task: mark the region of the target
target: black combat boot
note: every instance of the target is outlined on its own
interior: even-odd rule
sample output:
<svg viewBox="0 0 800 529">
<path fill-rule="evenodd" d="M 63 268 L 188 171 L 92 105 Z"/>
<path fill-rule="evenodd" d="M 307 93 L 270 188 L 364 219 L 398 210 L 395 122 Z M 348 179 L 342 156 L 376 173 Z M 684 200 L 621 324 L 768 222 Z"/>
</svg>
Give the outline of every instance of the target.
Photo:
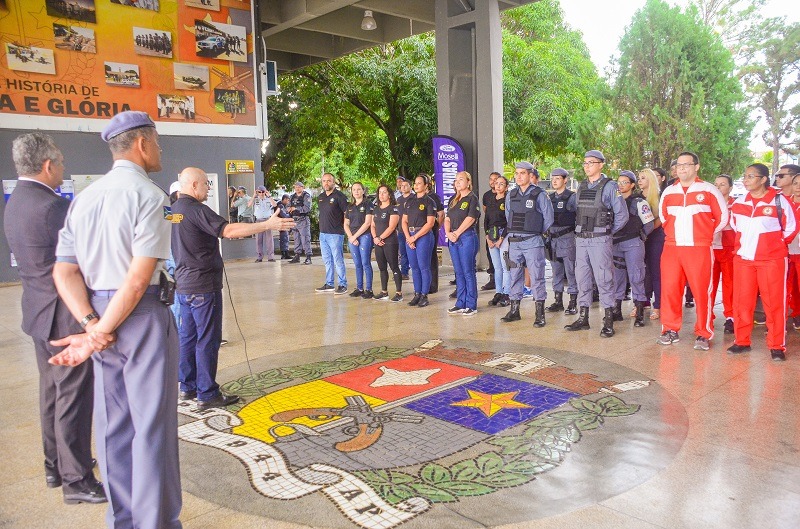
<svg viewBox="0 0 800 529">
<path fill-rule="evenodd" d="M 613 321 L 623 321 L 622 308 L 622 300 L 617 300 L 614 307 L 612 309 L 612 315 Z"/>
<path fill-rule="evenodd" d="M 503 317 L 502 316 L 501 321 L 506 322 L 510 322 L 522 320 L 519 312 L 520 304 L 520 300 L 511 300 L 510 309 L 508 313 Z"/>
<path fill-rule="evenodd" d="M 634 322 L 634 327 L 644 327 L 644 301 L 633 301 L 636 309 L 636 314 Z"/>
<path fill-rule="evenodd" d="M 577 314 L 577 294 L 570 294 L 570 299 L 567 307 L 565 311 L 565 315 L 573 315 Z"/>
<path fill-rule="evenodd" d="M 299 253 L 295 253 L 294 257 L 290 260 L 290 263 L 299 263 L 300 261 L 300 255 Z"/>
<path fill-rule="evenodd" d="M 535 301 L 535 316 L 534 327 L 544 327 L 546 323 L 545 318 L 545 308 L 544 306 L 545 300 Z"/>
<path fill-rule="evenodd" d="M 287 251 L 282 251 L 281 254 L 281 260 L 286 260 L 290 259 L 289 252 Z"/>
<path fill-rule="evenodd" d="M 613 308 L 605 308 L 604 311 L 603 326 L 600 333 L 600 337 L 610 337 L 614 336 L 615 332 L 613 328 L 614 317 L 613 314 Z"/>
<path fill-rule="evenodd" d="M 563 292 L 554 292 L 555 299 L 554 303 L 546 308 L 546 312 L 556 312 L 564 310 L 563 299 Z"/>
<path fill-rule="evenodd" d="M 583 330 L 590 329 L 589 320 L 589 307 L 580 307 L 580 313 L 579 317 L 576 321 L 571 324 L 565 326 L 565 329 L 572 331 Z"/>
</svg>

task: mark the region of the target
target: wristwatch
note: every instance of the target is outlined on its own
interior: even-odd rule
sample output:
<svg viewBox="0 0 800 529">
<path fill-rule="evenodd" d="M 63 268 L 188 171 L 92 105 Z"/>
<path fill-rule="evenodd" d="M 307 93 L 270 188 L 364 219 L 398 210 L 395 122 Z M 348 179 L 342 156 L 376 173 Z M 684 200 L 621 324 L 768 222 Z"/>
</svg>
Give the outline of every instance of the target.
<svg viewBox="0 0 800 529">
<path fill-rule="evenodd" d="M 97 312 L 96 311 L 92 311 L 92 312 L 85 316 L 80 322 L 80 324 L 81 328 L 85 330 L 86 326 L 93 320 L 98 319 L 100 318 Z"/>
</svg>

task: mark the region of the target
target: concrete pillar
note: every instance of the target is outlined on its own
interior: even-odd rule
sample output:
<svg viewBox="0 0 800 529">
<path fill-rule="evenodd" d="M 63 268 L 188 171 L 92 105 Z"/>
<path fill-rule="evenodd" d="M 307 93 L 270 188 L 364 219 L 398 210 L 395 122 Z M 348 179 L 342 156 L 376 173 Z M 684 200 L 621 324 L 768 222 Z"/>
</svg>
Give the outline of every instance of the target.
<svg viewBox="0 0 800 529">
<path fill-rule="evenodd" d="M 502 36 L 498 0 L 435 0 L 438 119 L 439 133 L 456 138 L 463 146 L 467 160 L 466 167 L 473 177 L 473 185 L 479 198 L 488 188 L 488 176 L 493 171 L 502 171 L 503 163 Z M 480 237 L 481 247 L 478 258 L 479 266 L 487 266 L 484 237 Z M 476 7 L 470 9 L 472 2 Z"/>
</svg>

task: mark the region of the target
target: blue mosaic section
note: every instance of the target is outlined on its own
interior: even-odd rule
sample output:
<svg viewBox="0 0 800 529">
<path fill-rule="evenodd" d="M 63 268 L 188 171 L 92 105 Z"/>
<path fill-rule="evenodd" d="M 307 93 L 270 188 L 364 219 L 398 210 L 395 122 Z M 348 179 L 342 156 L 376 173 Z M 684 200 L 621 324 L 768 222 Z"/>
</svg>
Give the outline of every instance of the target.
<svg viewBox="0 0 800 529">
<path fill-rule="evenodd" d="M 478 431 L 493 435 L 560 406 L 578 394 L 490 374 L 486 374 L 471 382 L 442 392 L 405 405 L 406 408 Z M 490 417 L 478 408 L 458 406 L 452 404 L 470 399 L 467 389 L 487 394 L 499 394 L 513 392 L 518 392 L 513 400 L 531 406 L 528 408 L 504 409 L 500 410 Z"/>
</svg>

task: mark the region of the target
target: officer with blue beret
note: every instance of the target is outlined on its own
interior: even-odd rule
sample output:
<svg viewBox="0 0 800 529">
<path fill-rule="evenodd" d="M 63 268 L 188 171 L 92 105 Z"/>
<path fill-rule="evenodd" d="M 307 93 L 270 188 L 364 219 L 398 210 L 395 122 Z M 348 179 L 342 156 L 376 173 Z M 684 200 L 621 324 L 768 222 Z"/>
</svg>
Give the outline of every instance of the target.
<svg viewBox="0 0 800 529">
<path fill-rule="evenodd" d="M 554 211 L 554 222 L 549 231 L 551 254 L 552 281 L 555 299 L 554 303 L 546 308 L 547 312 L 565 311 L 566 316 L 577 314 L 577 298 L 578 292 L 575 274 L 575 259 L 576 255 L 575 234 L 576 211 L 577 209 L 576 194 L 567 188 L 568 171 L 562 168 L 556 168 L 550 172 L 551 187 L 554 191 L 550 196 Z M 563 302 L 563 294 L 565 286 L 570 297 L 566 311 Z"/>
</svg>

